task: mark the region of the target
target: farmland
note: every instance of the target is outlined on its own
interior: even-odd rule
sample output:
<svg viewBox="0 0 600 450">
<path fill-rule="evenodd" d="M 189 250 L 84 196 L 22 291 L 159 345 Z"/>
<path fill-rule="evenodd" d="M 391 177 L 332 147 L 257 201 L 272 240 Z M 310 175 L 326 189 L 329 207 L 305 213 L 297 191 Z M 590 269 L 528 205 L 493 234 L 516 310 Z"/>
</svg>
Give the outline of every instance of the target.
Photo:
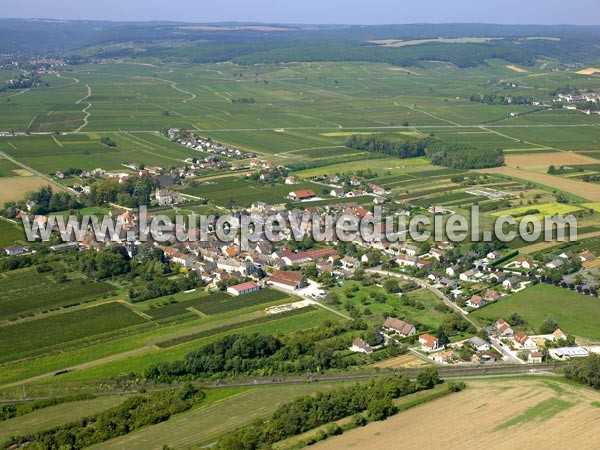
<svg viewBox="0 0 600 450">
<path fill-rule="evenodd" d="M 546 448 L 559 448 L 565 440 L 587 449 L 595 432 L 593 425 L 598 409 L 594 406 L 600 395 L 593 391 L 552 380 L 530 379 L 515 379 L 517 380 L 469 381 L 465 391 L 427 403 L 394 416 L 385 421 L 371 424 L 366 427 L 349 431 L 340 436 L 331 438 L 313 447 L 319 450 L 361 448 L 367 445 L 371 449 L 386 449 L 392 447 L 400 440 L 409 448 L 435 447 L 443 439 L 450 448 L 461 448 L 468 446 L 491 446 L 508 449 L 517 446 L 532 447 L 542 445 Z M 431 417 L 437 417 L 439 422 L 436 432 L 431 432 L 427 424 Z M 498 437 L 501 430 L 507 430 L 499 443 Z M 472 416 L 477 416 L 477 420 L 472 420 Z"/>
<path fill-rule="evenodd" d="M 146 321 L 121 304 L 113 302 L 60 315 L 53 315 L 36 320 L 26 321 L 0 327 L 0 349 L 4 359 L 41 353 L 55 347 L 59 348 L 65 344 L 80 340 L 91 340 L 124 328 L 144 324 Z"/>
<path fill-rule="evenodd" d="M 575 278 L 580 264 L 565 264 L 564 273 L 545 266 L 565 250 L 595 252 L 583 268 L 597 268 L 600 245 L 600 188 L 600 115 L 563 108 L 563 92 L 600 93 L 600 80 L 589 67 L 599 44 L 574 46 L 573 30 L 522 36 L 511 30 L 498 30 L 499 38 L 479 38 L 481 27 L 468 36 L 427 38 L 436 28 L 422 31 L 422 40 L 401 33 L 393 39 L 378 39 L 395 28 L 326 27 L 315 30 L 231 27 L 212 36 L 206 27 L 174 27 L 160 22 L 151 30 L 141 23 L 133 36 L 129 25 L 85 24 L 87 39 L 64 54 L 68 62 L 36 68 L 28 75 L 42 82 L 18 90 L 8 82 L 25 65 L 3 65 L 0 74 L 0 156 L 0 238 L 0 400 L 96 393 L 96 399 L 57 405 L 0 423 L 0 444 L 12 433 L 26 434 L 80 420 L 123 402 L 129 393 L 149 394 L 190 381 L 207 394 L 206 401 L 168 419 L 95 446 L 108 449 L 194 448 L 215 445 L 219 438 L 254 419 L 264 418 L 293 397 L 332 389 L 340 383 L 313 379 L 325 375 L 343 379 L 433 366 L 418 338 L 426 332 L 456 349 L 447 362 L 466 369 L 472 353 L 463 342 L 500 318 L 518 313 L 525 322 L 514 329 L 536 334 L 549 315 L 571 336 L 600 340 L 598 298 L 537 282 L 535 275 Z M 327 242 L 337 255 L 285 268 L 300 272 L 311 282 L 306 291 L 284 292 L 269 287 L 269 275 L 292 259 L 289 253 L 323 248 L 312 239 L 243 249 L 239 242 L 225 243 L 215 238 L 200 244 L 155 239 L 143 244 L 137 206 L 148 204 L 151 215 L 244 213 L 253 204 L 252 214 L 312 206 L 321 214 L 353 210 L 364 218 L 379 204 L 398 217 L 467 215 L 472 205 L 481 207 L 481 231 L 489 231 L 498 216 L 576 214 L 584 240 L 577 243 L 477 242 L 447 243 L 415 242 L 401 250 L 387 242 Z M 545 379 L 469 380 L 467 389 L 315 445 L 316 449 L 423 447 L 541 447 L 564 446 L 564 441 L 583 447 L 593 442 L 599 395 L 562 381 L 544 365 Z M 51 247 L 61 241 L 56 231 L 48 242 L 26 243 L 20 224 L 8 220 L 27 214 L 47 215 L 58 209 L 58 215 L 95 214 L 127 222 L 127 242 L 113 243 L 91 238 L 72 250 Z M 474 296 L 501 290 L 501 281 L 492 281 L 491 260 L 515 260 L 531 255 L 539 271 L 515 269 L 526 289 L 467 313 L 451 308 Z M 379 332 L 387 316 L 414 323 L 418 335 L 391 340 Z M 226 293 L 228 286 L 251 280 L 260 284 L 260 291 L 237 297 Z M 267 308 L 308 299 L 305 307 L 272 314 Z M 313 190 L 317 199 L 303 202 L 288 199 L 290 191 Z M 15 243 L 28 245 L 27 255 L 6 256 L 3 248 Z M 364 413 L 366 418 L 389 407 L 382 397 Z M 396 287 L 381 275 L 384 270 L 406 275 Z M 30 192 L 50 184 L 60 195 Z M 304 38 L 313 30 L 320 36 L 309 45 Z M 357 337 L 373 347 L 356 350 Z M 371 137 L 358 146 L 354 135 Z M 8 46 L 27 44 L 11 37 Z M 592 39 L 592 28 L 578 39 Z"/>
<path fill-rule="evenodd" d="M 13 319 L 19 316 L 29 315 L 39 312 L 45 312 L 92 301 L 107 295 L 115 288 L 104 282 L 92 282 L 83 278 L 78 278 L 58 283 L 52 278 L 52 272 L 39 272 L 34 269 L 23 269 L 6 274 L 0 274 L 0 304 L 2 308 L 0 320 Z"/>
<path fill-rule="evenodd" d="M 594 339 L 600 339 L 600 333 L 597 326 L 596 319 L 600 313 L 600 306 L 597 299 L 564 289 L 544 284 L 539 284 L 524 291 L 475 312 L 471 315 L 476 318 L 482 323 L 490 323 L 501 317 L 507 317 L 516 312 L 522 316 L 527 322 L 525 326 L 527 331 L 536 332 L 547 317 L 552 316 L 566 333 L 573 334 Z"/>
</svg>

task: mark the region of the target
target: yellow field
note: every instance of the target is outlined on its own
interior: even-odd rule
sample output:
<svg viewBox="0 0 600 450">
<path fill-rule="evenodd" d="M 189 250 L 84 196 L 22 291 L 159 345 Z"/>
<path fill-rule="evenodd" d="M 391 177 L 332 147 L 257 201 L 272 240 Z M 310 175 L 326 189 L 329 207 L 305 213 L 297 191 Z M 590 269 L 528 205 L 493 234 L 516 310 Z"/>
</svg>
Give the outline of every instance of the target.
<svg viewBox="0 0 600 450">
<path fill-rule="evenodd" d="M 506 157 L 506 165 L 509 167 L 513 167 L 523 169 L 547 169 L 550 165 L 561 166 L 581 165 L 590 164 L 598 164 L 598 160 L 578 153 L 568 152 L 552 152 L 554 153 L 540 154 L 508 155 Z"/>
<path fill-rule="evenodd" d="M 365 135 L 380 134 L 377 132 L 328 132 L 326 133 L 320 133 L 321 136 L 332 137 L 348 137 L 354 135 Z M 394 134 L 398 134 L 410 136 L 417 136 L 423 134 L 417 131 L 404 131 L 400 132 L 393 132 Z"/>
<path fill-rule="evenodd" d="M 600 73 L 600 68 L 589 68 L 581 70 L 575 73 L 585 75 L 592 75 L 596 73 Z"/>
<path fill-rule="evenodd" d="M 533 182 L 553 188 L 559 187 L 562 191 L 570 193 L 587 200 L 594 202 L 600 202 L 600 189 L 595 189 L 588 183 L 582 181 L 565 178 L 560 177 L 543 173 L 538 173 L 525 170 L 515 167 L 506 167 L 476 170 L 476 172 L 483 173 L 487 173 L 503 175 Z"/>
<path fill-rule="evenodd" d="M 525 73 L 528 71 L 526 70 L 514 65 L 507 65 L 506 68 L 507 68 L 518 73 Z"/>
<path fill-rule="evenodd" d="M 600 411 L 596 405 L 600 398 L 600 393 L 581 387 L 575 387 L 550 379 L 517 380 L 499 379 L 492 381 L 469 381 L 465 391 L 438 399 L 398 414 L 382 422 L 376 422 L 329 439 L 311 447 L 317 450 L 361 449 L 386 450 L 394 448 L 413 449 L 442 448 L 447 449 L 482 448 L 507 449 L 564 449 L 567 442 L 569 448 L 588 449 L 598 448 L 597 423 Z"/>
<path fill-rule="evenodd" d="M 428 363 L 417 357 L 411 354 L 404 355 L 378 362 L 372 365 L 375 367 L 386 368 L 410 368 L 423 366 L 428 364 Z"/>
<path fill-rule="evenodd" d="M 564 215 L 583 209 L 578 206 L 558 203 L 550 203 L 537 205 L 536 204 L 519 207 L 492 213 L 491 215 L 498 217 L 508 215 L 517 216 L 521 216 L 529 210 L 535 209 L 541 211 L 535 216 L 541 217 L 558 214 L 560 215 Z"/>
<path fill-rule="evenodd" d="M 33 176 L 33 173 L 28 170 L 24 169 L 13 169 L 12 172 L 21 177 L 26 177 Z"/>
<path fill-rule="evenodd" d="M 40 177 L 34 176 L 19 176 L 17 177 L 4 177 L 0 178 L 0 206 L 9 201 L 17 201 L 22 199 L 25 197 L 25 193 L 36 190 L 43 186 L 48 185 L 48 181 Z"/>
<path fill-rule="evenodd" d="M 593 203 L 586 203 L 582 205 L 583 207 L 594 210 L 595 211 L 600 212 L 600 202 L 597 202 Z"/>
</svg>

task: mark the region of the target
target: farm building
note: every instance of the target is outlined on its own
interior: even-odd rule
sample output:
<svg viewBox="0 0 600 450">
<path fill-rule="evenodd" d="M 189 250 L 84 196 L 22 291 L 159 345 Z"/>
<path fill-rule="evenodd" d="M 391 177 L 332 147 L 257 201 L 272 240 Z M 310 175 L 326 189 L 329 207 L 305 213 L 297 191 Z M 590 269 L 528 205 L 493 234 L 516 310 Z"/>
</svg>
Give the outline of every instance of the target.
<svg viewBox="0 0 600 450">
<path fill-rule="evenodd" d="M 316 195 L 313 190 L 307 189 L 303 189 L 301 190 L 293 191 L 288 194 L 288 197 L 293 200 L 298 200 L 302 201 L 311 199 L 316 197 Z"/>
<path fill-rule="evenodd" d="M 277 270 L 269 277 L 268 281 L 273 285 L 280 288 L 296 290 L 306 286 L 307 282 L 306 278 L 303 274 L 299 272 Z"/>
<path fill-rule="evenodd" d="M 227 288 L 227 292 L 235 296 L 238 296 L 246 294 L 257 291 L 261 288 L 255 283 L 251 281 L 239 284 Z"/>
</svg>

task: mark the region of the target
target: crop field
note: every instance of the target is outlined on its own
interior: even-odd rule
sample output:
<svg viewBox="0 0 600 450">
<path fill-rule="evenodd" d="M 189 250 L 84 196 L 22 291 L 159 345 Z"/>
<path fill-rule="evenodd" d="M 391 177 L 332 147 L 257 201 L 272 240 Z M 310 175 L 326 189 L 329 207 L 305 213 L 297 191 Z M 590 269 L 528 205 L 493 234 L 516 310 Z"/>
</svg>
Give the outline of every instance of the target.
<svg viewBox="0 0 600 450">
<path fill-rule="evenodd" d="M 600 304 L 597 299 L 565 289 L 544 284 L 539 284 L 513 295 L 506 299 L 485 307 L 470 315 L 483 323 L 493 323 L 500 317 L 505 318 L 515 312 L 519 314 L 527 321 L 526 330 L 533 333 L 537 331 L 547 317 L 552 315 L 564 332 L 594 339 L 600 339 L 600 330 L 597 325 L 597 319 L 600 314 Z"/>
<path fill-rule="evenodd" d="M 0 442 L 6 441 L 10 436 L 26 434 L 45 430 L 71 422 L 94 414 L 116 406 L 125 401 L 126 397 L 116 395 L 99 397 L 94 399 L 71 402 L 45 408 L 28 414 L 23 416 L 14 418 L 0 423 Z"/>
<path fill-rule="evenodd" d="M 8 160 L 4 159 L 0 159 L 0 177 L 13 177 L 20 174 L 14 170 L 18 170 L 22 168 L 21 167 Z"/>
<path fill-rule="evenodd" d="M 239 333 L 246 334 L 258 333 L 267 334 L 290 333 L 295 331 L 308 329 L 319 325 L 326 320 L 336 321 L 340 318 L 327 310 L 320 309 L 291 317 L 283 317 L 263 323 L 250 324 L 243 328 L 236 328 L 232 329 L 224 328 L 222 334 L 217 327 L 212 335 L 173 347 L 162 349 L 145 347 L 141 347 L 122 358 L 109 358 L 96 364 L 92 362 L 88 364 L 84 363 L 81 369 L 61 376 L 61 381 L 85 381 L 116 376 L 122 373 L 134 372 L 140 373 L 149 366 L 165 361 L 171 361 L 182 358 L 186 354 L 227 334 Z M 197 322 L 203 322 L 203 319 Z"/>
<path fill-rule="evenodd" d="M 46 312 L 78 304 L 92 301 L 107 295 L 115 289 L 112 285 L 102 282 L 94 282 L 81 278 L 74 279 L 59 283 L 55 282 L 52 278 L 52 273 L 39 273 L 34 269 L 22 269 L 15 271 L 0 274 L 0 320 L 12 319 L 19 316 L 31 315 L 40 312 Z"/>
<path fill-rule="evenodd" d="M 3 359 L 12 358 L 18 355 L 23 356 L 49 350 L 50 348 L 81 340 L 98 338 L 103 335 L 117 330 L 142 324 L 148 321 L 134 313 L 128 308 L 117 302 L 113 302 L 78 310 L 69 313 L 52 315 L 40 319 L 20 322 L 15 324 L 0 326 L 0 353 Z"/>
<path fill-rule="evenodd" d="M 189 412 L 179 415 L 168 421 L 160 424 L 144 428 L 129 435 L 114 439 L 93 447 L 94 449 L 113 450 L 121 449 L 142 450 L 161 450 L 165 444 L 173 448 L 189 448 L 190 446 L 210 443 L 214 438 L 256 418 L 268 416 L 282 403 L 296 397 L 334 388 L 341 383 L 334 383 L 324 382 L 320 383 L 281 386 L 242 388 L 231 388 L 209 391 L 206 399 L 203 404 Z"/>
<path fill-rule="evenodd" d="M 12 177 L 0 177 L 0 205 L 3 205 L 8 202 L 20 200 L 22 199 L 25 192 L 31 192 L 35 191 L 41 187 L 48 185 L 49 183 L 46 179 L 36 176 L 14 176 Z"/>
<path fill-rule="evenodd" d="M 25 239 L 25 234 L 22 228 L 6 220 L 0 219 L 0 247 L 4 248 L 8 246 L 12 243 L 16 241 L 20 241 Z"/>
<path fill-rule="evenodd" d="M 259 291 L 235 297 L 225 293 L 218 293 L 207 295 L 202 295 L 197 298 L 146 310 L 154 319 L 160 319 L 189 313 L 188 308 L 193 308 L 205 314 L 210 315 L 221 314 L 227 312 L 276 301 L 288 298 L 288 295 L 272 289 L 264 289 Z"/>
<path fill-rule="evenodd" d="M 217 204 L 225 206 L 249 206 L 254 202 L 261 201 L 273 204 L 280 204 L 288 202 L 287 195 L 293 191 L 303 189 L 310 189 L 314 191 L 317 196 L 325 197 L 322 192 L 325 187 L 316 183 L 308 182 L 299 183 L 294 185 L 276 184 L 260 184 L 255 182 L 251 182 L 236 176 L 222 178 L 216 179 L 199 186 L 185 188 L 180 192 L 190 195 L 207 199 Z"/>
<path fill-rule="evenodd" d="M 581 210 L 582 208 L 576 205 L 563 204 L 557 203 L 550 203 L 548 204 L 535 204 L 513 208 L 492 213 L 493 216 L 502 216 L 509 215 L 515 217 L 527 215 L 531 212 L 539 218 L 542 218 L 546 216 L 565 215 Z"/>
<path fill-rule="evenodd" d="M 466 390 L 448 397 L 440 398 L 400 413 L 384 421 L 372 423 L 363 428 L 358 428 L 314 445 L 315 450 L 335 450 L 367 447 L 376 450 L 394 448 L 400 440 L 405 448 L 433 448 L 439 445 L 440 439 L 444 440 L 446 448 L 489 447 L 508 449 L 517 447 L 559 449 L 566 442 L 582 448 L 592 448 L 596 430 L 594 425 L 598 412 L 597 404 L 600 394 L 588 389 L 548 379 L 501 379 L 486 381 L 468 381 Z M 428 423 L 432 417 L 436 417 L 437 428 L 432 432 Z"/>
</svg>

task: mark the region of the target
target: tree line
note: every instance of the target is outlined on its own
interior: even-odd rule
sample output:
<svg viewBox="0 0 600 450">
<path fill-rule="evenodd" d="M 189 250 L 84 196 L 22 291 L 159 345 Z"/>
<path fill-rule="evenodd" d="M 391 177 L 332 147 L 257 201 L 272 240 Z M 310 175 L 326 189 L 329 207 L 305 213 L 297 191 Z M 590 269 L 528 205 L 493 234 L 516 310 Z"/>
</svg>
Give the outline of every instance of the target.
<svg viewBox="0 0 600 450">
<path fill-rule="evenodd" d="M 384 133 L 382 134 L 360 135 L 351 135 L 346 142 L 346 146 L 357 150 L 383 154 L 403 159 L 413 157 L 424 156 L 434 164 L 461 170 L 504 166 L 504 152 L 500 149 L 485 151 L 468 145 L 448 143 L 431 136 L 416 140 L 406 140 Z"/>
</svg>

